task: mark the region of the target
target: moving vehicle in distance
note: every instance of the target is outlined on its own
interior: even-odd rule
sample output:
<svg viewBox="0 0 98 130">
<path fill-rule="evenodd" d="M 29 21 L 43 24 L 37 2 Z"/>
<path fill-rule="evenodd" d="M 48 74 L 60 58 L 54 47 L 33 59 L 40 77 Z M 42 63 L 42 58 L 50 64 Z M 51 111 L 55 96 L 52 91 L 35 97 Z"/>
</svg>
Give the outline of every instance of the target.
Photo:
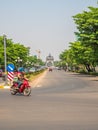
<svg viewBox="0 0 98 130">
<path fill-rule="evenodd" d="M 53 68 L 52 70 L 52 67 L 49 67 L 48 70 L 52 72 Z"/>
</svg>

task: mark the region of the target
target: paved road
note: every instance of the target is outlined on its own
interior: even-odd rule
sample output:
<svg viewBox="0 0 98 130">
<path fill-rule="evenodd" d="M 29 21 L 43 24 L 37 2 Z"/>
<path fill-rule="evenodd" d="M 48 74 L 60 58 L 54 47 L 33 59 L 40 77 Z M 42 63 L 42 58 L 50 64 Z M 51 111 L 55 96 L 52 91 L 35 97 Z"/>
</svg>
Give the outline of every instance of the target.
<svg viewBox="0 0 98 130">
<path fill-rule="evenodd" d="M 70 72 L 70 73 L 58 70 L 54 70 L 53 72 L 48 72 L 46 73 L 41 77 L 37 80 L 30 84 L 33 86 L 31 96 L 27 97 L 25 97 L 21 95 L 12 96 L 9 91 L 10 90 L 0 89 L 0 130 L 98 130 L 98 82 L 97 78 L 89 76 L 81 75 L 73 73 Z"/>
</svg>

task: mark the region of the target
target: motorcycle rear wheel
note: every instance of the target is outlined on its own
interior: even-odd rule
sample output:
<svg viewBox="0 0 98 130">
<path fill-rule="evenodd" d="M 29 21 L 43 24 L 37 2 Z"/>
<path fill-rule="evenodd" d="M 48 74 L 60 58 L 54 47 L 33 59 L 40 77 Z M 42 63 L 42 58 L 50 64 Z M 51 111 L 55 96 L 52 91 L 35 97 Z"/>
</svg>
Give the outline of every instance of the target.
<svg viewBox="0 0 98 130">
<path fill-rule="evenodd" d="M 11 86 L 10 91 L 12 95 L 14 95 L 18 92 L 14 89 L 14 86 Z"/>
<path fill-rule="evenodd" d="M 23 92 L 24 96 L 29 96 L 31 93 L 31 88 L 25 88 Z"/>
</svg>

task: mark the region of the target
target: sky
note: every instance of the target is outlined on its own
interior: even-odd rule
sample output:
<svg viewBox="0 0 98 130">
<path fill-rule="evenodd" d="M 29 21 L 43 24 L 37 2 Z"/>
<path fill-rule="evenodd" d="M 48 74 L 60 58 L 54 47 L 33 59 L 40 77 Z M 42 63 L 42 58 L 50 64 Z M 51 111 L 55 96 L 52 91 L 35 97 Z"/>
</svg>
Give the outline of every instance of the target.
<svg viewBox="0 0 98 130">
<path fill-rule="evenodd" d="M 70 42 L 74 42 L 76 38 L 75 37 L 74 33 L 76 30 L 76 26 L 73 20 L 72 16 L 74 16 L 79 13 L 81 13 L 85 10 L 89 10 L 88 9 L 89 6 L 98 7 L 97 0 L 0 0 L 0 36 L 6 35 L 8 39 L 12 39 L 14 41 L 13 42 L 22 44 L 27 47 L 30 47 L 30 55 L 38 55 L 37 50 L 40 50 L 40 57 L 44 62 L 46 59 L 46 55 L 47 57 L 50 53 L 54 58 L 54 60 L 59 60 L 59 55 L 66 49 L 68 49 L 69 43 Z"/>
</svg>

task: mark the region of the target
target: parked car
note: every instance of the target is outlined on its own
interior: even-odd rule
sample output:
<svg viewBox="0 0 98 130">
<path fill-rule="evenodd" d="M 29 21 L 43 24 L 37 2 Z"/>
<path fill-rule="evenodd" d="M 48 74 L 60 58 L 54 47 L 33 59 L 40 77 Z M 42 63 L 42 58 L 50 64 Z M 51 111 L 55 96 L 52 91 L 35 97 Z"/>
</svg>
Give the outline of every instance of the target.
<svg viewBox="0 0 98 130">
<path fill-rule="evenodd" d="M 37 70 L 33 67 L 29 69 L 29 72 L 35 72 Z"/>
<path fill-rule="evenodd" d="M 58 70 L 61 70 L 61 67 L 58 67 Z"/>
<path fill-rule="evenodd" d="M 2 77 L 3 73 L 2 69 L 0 69 L 0 77 Z"/>
</svg>

